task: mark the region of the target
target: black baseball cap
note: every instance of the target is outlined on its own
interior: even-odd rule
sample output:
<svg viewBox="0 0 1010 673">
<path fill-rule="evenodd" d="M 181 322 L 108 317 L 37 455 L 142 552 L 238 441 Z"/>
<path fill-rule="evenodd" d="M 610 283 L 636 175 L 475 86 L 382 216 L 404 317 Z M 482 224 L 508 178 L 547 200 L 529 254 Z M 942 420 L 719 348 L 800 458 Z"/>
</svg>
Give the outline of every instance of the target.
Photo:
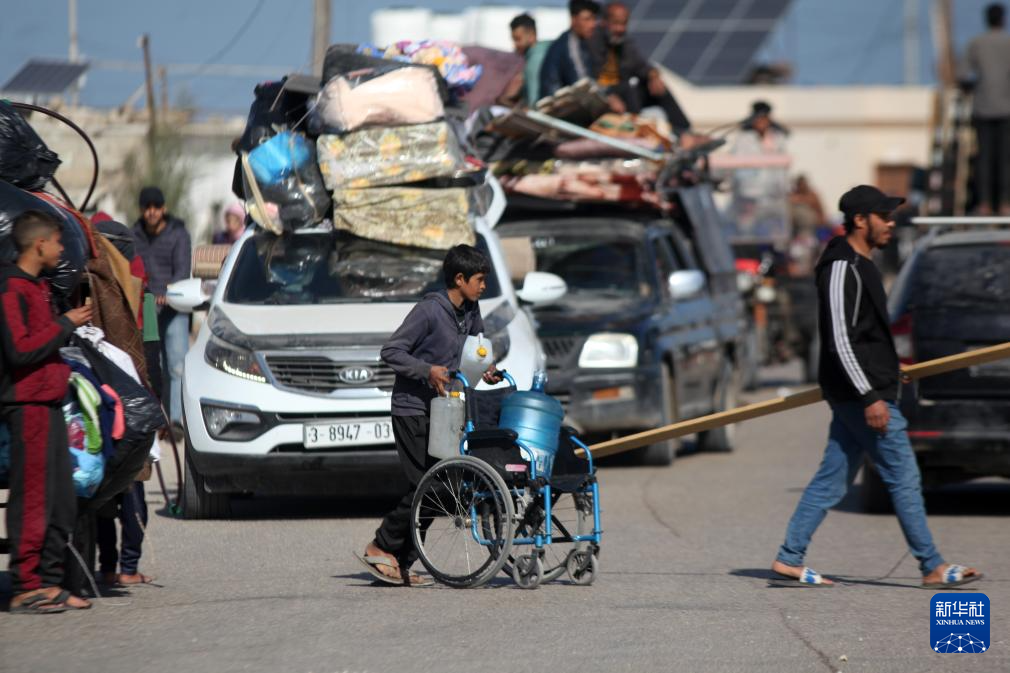
<svg viewBox="0 0 1010 673">
<path fill-rule="evenodd" d="M 845 214 L 851 216 L 857 214 L 867 215 L 873 213 L 890 213 L 905 202 L 905 198 L 889 196 L 877 188 L 869 185 L 860 185 L 851 189 L 840 197 L 838 208 Z"/>
<path fill-rule="evenodd" d="M 161 207 L 165 205 L 165 198 L 163 193 L 158 187 L 150 186 L 146 186 L 140 191 L 139 200 L 139 205 L 141 209 L 146 209 L 149 205 L 153 205 L 157 207 Z"/>
</svg>

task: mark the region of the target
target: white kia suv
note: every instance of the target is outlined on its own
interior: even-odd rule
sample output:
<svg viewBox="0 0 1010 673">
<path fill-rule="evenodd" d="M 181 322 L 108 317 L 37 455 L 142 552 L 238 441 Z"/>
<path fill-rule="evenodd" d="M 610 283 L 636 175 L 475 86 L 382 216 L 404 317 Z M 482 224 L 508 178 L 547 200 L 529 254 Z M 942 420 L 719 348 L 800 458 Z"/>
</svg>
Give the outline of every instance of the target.
<svg viewBox="0 0 1010 673">
<path fill-rule="evenodd" d="M 330 228 L 298 231 L 281 237 L 249 230 L 230 251 L 209 301 L 209 313 L 185 361 L 183 392 L 185 436 L 184 514 L 188 518 L 228 516 L 232 493 L 359 496 L 395 492 L 405 486 L 391 435 L 390 402 L 394 373 L 378 357 L 381 346 L 423 294 L 444 287 L 440 272 L 444 251 L 408 248 L 358 238 Z M 483 216 L 475 220 L 477 247 L 487 254 L 493 266 L 480 307 L 498 366 L 509 371 L 522 389 L 530 385 L 534 371 L 544 366 L 544 356 L 529 315 L 519 303 L 551 301 L 565 293 L 563 280 L 534 272 L 516 296 L 497 236 Z M 188 279 L 169 288 L 169 302 L 179 309 L 191 309 L 207 300 L 199 279 Z"/>
</svg>

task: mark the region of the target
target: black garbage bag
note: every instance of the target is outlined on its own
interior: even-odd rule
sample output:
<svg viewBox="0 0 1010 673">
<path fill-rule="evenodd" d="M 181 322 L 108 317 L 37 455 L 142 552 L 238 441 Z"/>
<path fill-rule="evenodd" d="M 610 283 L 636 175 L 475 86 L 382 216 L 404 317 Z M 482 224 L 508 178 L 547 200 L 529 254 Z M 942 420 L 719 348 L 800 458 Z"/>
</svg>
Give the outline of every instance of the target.
<svg viewBox="0 0 1010 673">
<path fill-rule="evenodd" d="M 0 178 L 18 187 L 31 190 L 41 190 L 51 178 L 61 163 L 57 154 L 49 149 L 32 127 L 17 109 L 5 101 L 0 101 Z"/>
<path fill-rule="evenodd" d="M 100 352 L 92 343 L 84 339 L 74 336 L 71 340 L 72 345 L 79 348 L 90 365 L 92 371 L 97 379 L 115 390 L 122 403 L 126 428 L 122 442 L 145 436 L 164 426 L 165 422 L 161 406 L 153 394 Z M 114 456 L 107 464 L 106 471 L 116 461 Z"/>
<path fill-rule="evenodd" d="M 77 286 L 86 263 L 88 254 L 88 245 L 80 225 L 76 218 L 68 212 L 30 193 L 4 181 L 0 181 L 0 261 L 13 262 L 16 257 L 16 250 L 11 237 L 11 230 L 14 219 L 27 210 L 36 210 L 49 214 L 63 225 L 62 240 L 64 250 L 59 264 L 55 270 L 44 274 L 49 280 L 57 298 L 65 300 L 70 297 Z"/>
<path fill-rule="evenodd" d="M 282 227 L 292 229 L 316 223 L 328 215 L 331 208 L 331 201 L 319 172 L 314 140 L 297 131 L 306 121 L 310 95 L 283 88 L 286 79 L 262 84 L 256 86 L 245 129 L 235 148 L 236 152 L 268 154 L 276 160 L 283 159 L 280 164 L 273 164 L 277 171 L 268 177 L 262 173 L 257 176 L 257 185 L 265 202 L 275 205 L 278 212 L 260 215 L 280 221 Z M 240 199 L 252 201 L 254 197 L 238 159 L 233 177 L 232 191 Z M 263 166 L 261 162 L 252 161 L 254 166 Z"/>
<path fill-rule="evenodd" d="M 243 172 L 245 199 L 251 203 L 250 208 L 254 218 L 266 227 L 268 219 L 273 225 L 268 227 L 278 230 L 289 230 L 301 228 L 318 222 L 329 215 L 332 205 L 330 196 L 326 189 L 317 163 L 315 142 L 299 132 L 282 131 L 255 148 L 248 154 L 251 176 Z M 254 180 L 267 209 L 268 213 L 259 213 L 250 179 Z"/>
<path fill-rule="evenodd" d="M 278 128 L 293 129 L 305 120 L 308 110 L 309 95 L 284 89 L 285 77 L 279 81 L 275 81 L 258 84 L 254 89 L 254 101 L 250 107 L 245 128 L 242 135 L 234 148 L 236 152 L 248 152 L 275 135 Z M 240 161 L 236 160 L 232 186 L 233 193 L 240 199 L 246 199 Z"/>
</svg>

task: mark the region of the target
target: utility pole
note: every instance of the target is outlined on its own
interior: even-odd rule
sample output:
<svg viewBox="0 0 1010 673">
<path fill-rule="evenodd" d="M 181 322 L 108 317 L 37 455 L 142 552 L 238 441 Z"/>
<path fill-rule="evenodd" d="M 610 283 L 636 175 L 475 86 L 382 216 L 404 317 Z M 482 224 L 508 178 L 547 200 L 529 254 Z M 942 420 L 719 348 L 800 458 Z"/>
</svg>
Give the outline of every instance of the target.
<svg viewBox="0 0 1010 673">
<path fill-rule="evenodd" d="M 149 161 L 153 162 L 155 149 L 156 117 L 154 87 L 150 54 L 150 40 L 149 35 L 145 33 L 140 37 L 140 44 L 143 54 L 145 72 L 146 104 L 149 117 L 148 139 L 149 155 Z"/>
<path fill-rule="evenodd" d="M 68 55 L 70 63 L 75 63 L 79 61 L 80 56 L 79 52 L 77 22 L 77 0 L 68 0 L 68 38 L 69 48 Z M 80 89 L 80 81 L 78 80 L 73 85 L 71 91 L 71 103 L 74 107 L 78 104 Z"/>
<path fill-rule="evenodd" d="M 312 43 L 312 72 L 321 77 L 326 51 L 329 44 L 331 21 L 331 0 L 314 0 L 313 38 Z"/>
<path fill-rule="evenodd" d="M 169 104 L 168 82 L 167 75 L 167 71 L 166 66 L 162 65 L 158 67 L 158 73 L 160 93 L 160 113 L 163 120 L 167 119 Z"/>
<path fill-rule="evenodd" d="M 909 85 L 918 84 L 920 72 L 920 63 L 919 4 L 920 0 L 904 0 L 904 84 Z"/>
</svg>

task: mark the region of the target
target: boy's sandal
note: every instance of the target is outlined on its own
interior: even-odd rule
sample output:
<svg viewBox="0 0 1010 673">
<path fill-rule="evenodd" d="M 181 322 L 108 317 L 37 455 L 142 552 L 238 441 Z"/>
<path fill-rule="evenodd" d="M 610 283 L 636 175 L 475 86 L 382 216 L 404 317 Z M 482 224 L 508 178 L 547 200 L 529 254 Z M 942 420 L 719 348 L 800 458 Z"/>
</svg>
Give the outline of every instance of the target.
<svg viewBox="0 0 1010 673">
<path fill-rule="evenodd" d="M 973 569 L 970 574 L 966 574 L 969 568 L 965 566 L 951 563 L 943 573 L 943 580 L 939 582 L 922 583 L 922 588 L 929 589 L 938 589 L 955 587 L 967 584 L 978 580 L 982 578 L 983 574 Z"/>
<path fill-rule="evenodd" d="M 86 610 L 92 608 L 92 602 L 81 597 L 75 596 L 68 590 L 61 590 L 51 601 L 62 603 L 69 610 Z M 72 604 L 71 601 L 78 601 L 77 605 Z"/>
<path fill-rule="evenodd" d="M 402 570 L 400 576 L 396 577 L 392 577 L 383 573 L 377 566 L 383 565 L 401 570 L 390 563 L 390 557 L 384 556 L 361 556 L 352 552 L 355 558 L 362 563 L 371 575 L 380 581 L 389 584 L 401 586 L 411 586 L 418 587 L 431 585 L 434 581 L 408 572 L 404 578 Z"/>
<path fill-rule="evenodd" d="M 10 609 L 10 614 L 52 614 L 64 612 L 70 608 L 61 600 L 57 600 L 65 592 L 62 592 L 55 597 L 51 598 L 47 597 L 44 593 L 40 592 L 26 598 L 18 605 L 11 604 Z"/>
<path fill-rule="evenodd" d="M 803 567 L 799 577 L 793 577 L 779 573 L 775 573 L 780 576 L 774 579 L 778 581 L 787 580 L 789 585 L 796 583 L 802 586 L 807 587 L 827 588 L 835 586 L 833 583 L 826 583 L 822 575 L 811 568 L 807 567 Z"/>
</svg>

